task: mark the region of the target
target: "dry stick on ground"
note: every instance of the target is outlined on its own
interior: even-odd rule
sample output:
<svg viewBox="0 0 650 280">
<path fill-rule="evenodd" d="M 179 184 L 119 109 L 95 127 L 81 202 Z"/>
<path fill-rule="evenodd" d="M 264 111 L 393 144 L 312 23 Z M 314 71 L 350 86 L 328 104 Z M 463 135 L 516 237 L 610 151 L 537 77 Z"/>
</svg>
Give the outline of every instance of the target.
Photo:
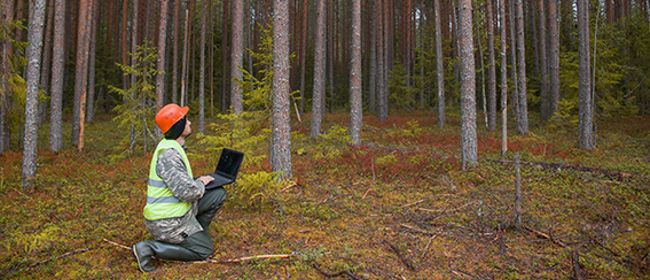
<svg viewBox="0 0 650 280">
<path fill-rule="evenodd" d="M 556 239 L 551 236 L 541 232 L 533 229 L 527 226 L 523 226 L 525 229 L 541 237 L 549 240 L 564 248 L 569 248 L 563 241 Z"/>
<path fill-rule="evenodd" d="M 395 252 L 398 257 L 403 264 L 407 266 L 410 270 L 415 271 L 415 268 L 411 262 L 403 256 L 401 252 L 393 245 L 385 240 L 383 240 L 384 243 L 388 245 L 393 252 Z"/>
<path fill-rule="evenodd" d="M 574 279 L 578 280 L 582 280 L 583 279 L 581 273 L 579 259 L 579 250 L 583 245 L 584 243 L 574 250 L 572 254 L 572 259 L 574 274 Z"/>
<path fill-rule="evenodd" d="M 399 225 L 405 228 L 409 229 L 416 232 L 432 236 L 433 236 L 437 235 L 431 232 L 420 229 L 404 224 L 401 224 Z"/>
<path fill-rule="evenodd" d="M 358 280 L 362 279 L 357 276 L 353 274 L 348 270 L 344 270 L 339 272 L 334 273 L 330 273 L 326 272 L 319 267 L 321 266 L 314 262 L 312 265 L 317 271 L 326 277 L 329 278 L 339 277 L 340 276 L 345 275 L 352 279 Z"/>
<path fill-rule="evenodd" d="M 236 263 L 254 260 L 274 258 L 280 259 L 291 258 L 298 256 L 294 254 L 281 254 L 279 255 L 263 255 L 244 257 L 229 259 L 218 260 L 212 259 L 201 261 L 188 262 L 180 261 L 182 263 L 189 263 L 193 264 L 204 263 Z M 127 250 L 131 250 L 131 248 L 112 241 L 108 240 L 104 238 L 103 240 L 114 246 Z M 174 262 L 180 262 L 178 261 L 171 261 Z M 164 261 L 170 261 L 169 259 Z"/>
<path fill-rule="evenodd" d="M 409 203 L 400 207 L 401 209 L 409 207 L 415 205 L 419 204 L 423 202 L 424 202 L 424 200 L 420 200 L 418 201 L 414 201 L 416 202 Z"/>
<path fill-rule="evenodd" d="M 102 245 L 98 245 L 96 246 L 87 248 L 79 249 L 74 250 L 55 257 L 51 257 L 47 259 L 36 262 L 28 266 L 31 268 L 35 267 L 39 265 L 47 263 L 55 259 L 56 259 L 76 254 L 85 252 L 90 250 L 99 248 L 103 247 Z"/>
<path fill-rule="evenodd" d="M 361 199 L 362 200 L 364 200 L 368 194 L 372 191 L 374 191 L 374 188 L 369 188 L 364 194 Z"/>
</svg>

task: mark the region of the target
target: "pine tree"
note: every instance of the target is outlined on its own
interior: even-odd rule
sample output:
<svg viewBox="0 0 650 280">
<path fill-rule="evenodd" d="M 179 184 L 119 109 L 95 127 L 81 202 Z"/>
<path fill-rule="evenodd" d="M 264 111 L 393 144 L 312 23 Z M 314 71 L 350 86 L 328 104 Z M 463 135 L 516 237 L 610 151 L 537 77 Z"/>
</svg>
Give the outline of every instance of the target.
<svg viewBox="0 0 650 280">
<path fill-rule="evenodd" d="M 352 53 L 351 57 L 350 90 L 351 94 L 350 101 L 351 114 L 350 119 L 350 129 L 351 141 L 355 143 L 360 143 L 360 131 L 362 124 L 362 111 L 361 80 L 362 82 L 361 73 L 361 0 L 353 0 L 352 5 Z"/>
<path fill-rule="evenodd" d="M 477 153 L 476 112 L 475 87 L 475 74 L 474 53 L 472 25 L 472 0 L 461 0 L 459 4 L 459 37 L 461 56 L 460 68 L 461 80 L 461 152 L 462 164 L 464 169 L 470 166 L 477 164 L 478 160 Z"/>
<path fill-rule="evenodd" d="M 291 154 L 290 129 L 290 118 L 289 113 L 290 105 L 289 100 L 290 92 L 289 77 L 290 73 L 289 64 L 289 13 L 288 0 L 274 0 L 274 16 L 273 21 L 274 25 L 273 40 L 274 44 L 273 51 L 273 125 L 271 155 L 270 160 L 273 172 L 281 171 L 280 179 L 289 179 L 292 177 Z"/>
<path fill-rule="evenodd" d="M 323 112 L 322 108 L 324 105 L 322 96 L 325 94 L 325 23 L 326 15 L 325 0 L 317 0 L 316 36 L 314 50 L 314 86 L 312 98 L 312 116 L 310 130 L 310 138 L 317 138 L 321 132 L 322 112 Z"/>
</svg>

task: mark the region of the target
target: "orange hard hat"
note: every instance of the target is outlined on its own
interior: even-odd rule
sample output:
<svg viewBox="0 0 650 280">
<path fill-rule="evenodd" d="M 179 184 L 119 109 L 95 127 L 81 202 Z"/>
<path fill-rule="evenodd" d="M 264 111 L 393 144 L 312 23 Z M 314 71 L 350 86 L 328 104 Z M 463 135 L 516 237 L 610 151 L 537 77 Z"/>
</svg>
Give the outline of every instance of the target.
<svg viewBox="0 0 650 280">
<path fill-rule="evenodd" d="M 176 104 L 171 103 L 166 105 L 156 114 L 155 121 L 158 127 L 161 129 L 162 133 L 166 133 L 172 126 L 186 115 L 189 110 L 190 109 L 186 106 L 182 108 Z"/>
</svg>

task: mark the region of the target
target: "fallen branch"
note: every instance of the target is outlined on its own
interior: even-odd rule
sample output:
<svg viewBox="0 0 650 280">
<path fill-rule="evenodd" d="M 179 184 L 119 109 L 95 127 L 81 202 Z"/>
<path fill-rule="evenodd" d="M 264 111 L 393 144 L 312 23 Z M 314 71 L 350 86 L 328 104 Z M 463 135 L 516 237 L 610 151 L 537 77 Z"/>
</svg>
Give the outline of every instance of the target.
<svg viewBox="0 0 650 280">
<path fill-rule="evenodd" d="M 393 245 L 385 240 L 383 242 L 389 246 L 391 250 L 395 253 L 403 264 L 408 268 L 413 271 L 415 271 L 415 268 L 411 262 L 403 256 L 401 252 Z"/>
<path fill-rule="evenodd" d="M 104 241 L 109 243 L 110 244 L 119 248 L 125 249 L 127 250 L 131 250 L 131 247 L 128 247 L 112 241 L 108 240 L 104 238 L 103 239 Z"/>
<path fill-rule="evenodd" d="M 368 194 L 372 191 L 374 191 L 374 188 L 369 188 L 364 194 L 361 199 L 362 200 L 364 200 Z"/>
<path fill-rule="evenodd" d="M 430 245 L 433 239 L 434 239 L 438 236 L 437 235 L 433 235 L 428 241 L 424 249 L 423 250 L 422 256 L 421 257 L 423 258 L 427 252 Z"/>
<path fill-rule="evenodd" d="M 582 245 L 579 246 L 579 247 L 575 249 L 572 253 L 572 261 L 574 273 L 574 279 L 578 280 L 582 280 L 583 279 L 581 273 L 579 259 L 579 250 Z"/>
<path fill-rule="evenodd" d="M 339 277 L 340 276 L 345 275 L 353 279 L 359 280 L 362 279 L 353 274 L 348 270 L 345 270 L 334 273 L 329 273 L 321 269 L 319 265 L 317 263 L 313 263 L 312 266 L 313 267 L 320 273 L 326 277 L 329 278 Z"/>
<path fill-rule="evenodd" d="M 404 224 L 401 224 L 399 225 L 405 228 L 409 229 L 416 232 L 428 235 L 435 236 L 435 234 L 428 231 L 427 231 L 420 229 Z"/>
<path fill-rule="evenodd" d="M 409 207 L 415 205 L 419 204 L 423 202 L 424 202 L 424 200 L 420 200 L 418 201 L 414 201 L 416 202 L 409 203 L 400 207 L 401 209 Z"/>
<path fill-rule="evenodd" d="M 468 273 L 462 271 L 451 269 L 450 271 L 457 276 L 463 278 L 468 278 L 475 279 L 475 277 Z"/>
<path fill-rule="evenodd" d="M 192 262 L 190 262 L 194 264 L 199 263 L 237 263 L 255 260 L 270 259 L 284 259 L 293 258 L 299 256 L 296 254 L 278 254 L 274 255 L 262 255 L 243 257 L 236 258 L 230 259 L 211 259 L 203 261 Z"/>
<path fill-rule="evenodd" d="M 565 243 L 560 240 L 558 240 L 549 235 L 546 234 L 533 229 L 527 226 L 523 226 L 525 229 L 541 237 L 549 240 L 564 248 L 569 248 Z"/>
<path fill-rule="evenodd" d="M 298 185 L 297 182 L 293 182 L 293 183 L 286 187 L 281 190 L 280 192 L 285 192 L 285 191 Z"/>
</svg>

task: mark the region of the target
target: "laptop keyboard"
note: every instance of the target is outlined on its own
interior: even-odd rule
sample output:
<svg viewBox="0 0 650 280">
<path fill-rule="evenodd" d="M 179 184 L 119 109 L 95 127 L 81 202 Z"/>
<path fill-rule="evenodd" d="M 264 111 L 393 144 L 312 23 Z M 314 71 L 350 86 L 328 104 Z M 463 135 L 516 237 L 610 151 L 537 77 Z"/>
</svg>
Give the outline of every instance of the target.
<svg viewBox="0 0 650 280">
<path fill-rule="evenodd" d="M 232 182 L 232 180 L 224 177 L 218 176 L 216 176 L 212 174 L 209 175 L 215 179 L 206 186 L 206 187 L 211 188 L 213 188 L 227 184 Z"/>
</svg>

